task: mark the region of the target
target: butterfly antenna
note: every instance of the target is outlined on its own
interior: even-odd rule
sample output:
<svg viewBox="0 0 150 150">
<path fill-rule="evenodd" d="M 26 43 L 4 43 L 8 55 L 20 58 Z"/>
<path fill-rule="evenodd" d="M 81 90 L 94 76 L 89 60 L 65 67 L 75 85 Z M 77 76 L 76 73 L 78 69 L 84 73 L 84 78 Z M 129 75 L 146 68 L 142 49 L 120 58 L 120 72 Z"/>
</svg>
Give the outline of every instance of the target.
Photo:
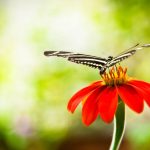
<svg viewBox="0 0 150 150">
<path fill-rule="evenodd" d="M 135 48 L 141 44 L 138 43 L 128 49 L 126 50 L 129 50 Z"/>
</svg>

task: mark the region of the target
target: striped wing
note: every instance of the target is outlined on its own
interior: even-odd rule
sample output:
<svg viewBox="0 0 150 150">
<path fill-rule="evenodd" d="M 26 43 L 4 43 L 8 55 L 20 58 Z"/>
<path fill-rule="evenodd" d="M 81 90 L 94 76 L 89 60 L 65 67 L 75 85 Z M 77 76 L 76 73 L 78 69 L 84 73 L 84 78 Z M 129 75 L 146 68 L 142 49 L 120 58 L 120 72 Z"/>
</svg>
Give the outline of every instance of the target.
<svg viewBox="0 0 150 150">
<path fill-rule="evenodd" d="M 46 56 L 54 56 L 61 57 L 69 59 L 67 60 L 69 61 L 80 64 L 86 65 L 90 67 L 95 68 L 101 69 L 102 67 L 106 65 L 107 61 L 108 60 L 100 57 L 99 57 L 88 55 L 83 54 L 75 53 L 64 51 L 45 51 L 44 54 Z"/>
<path fill-rule="evenodd" d="M 121 53 L 117 56 L 113 58 L 110 62 L 107 63 L 107 67 L 110 67 L 128 58 L 136 53 L 137 51 L 147 47 L 150 47 L 150 44 L 146 44 L 139 46 L 141 45 L 137 44 L 136 45 L 132 47 L 126 51 Z"/>
</svg>

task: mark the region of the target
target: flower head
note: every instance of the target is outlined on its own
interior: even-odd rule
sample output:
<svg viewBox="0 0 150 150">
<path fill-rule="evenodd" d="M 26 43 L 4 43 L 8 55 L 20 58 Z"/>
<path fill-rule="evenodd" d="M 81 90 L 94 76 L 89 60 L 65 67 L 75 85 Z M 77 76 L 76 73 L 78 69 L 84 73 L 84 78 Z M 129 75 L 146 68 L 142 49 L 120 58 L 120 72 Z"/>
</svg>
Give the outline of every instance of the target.
<svg viewBox="0 0 150 150">
<path fill-rule="evenodd" d="M 136 80 L 132 78 L 127 76 L 126 71 L 127 73 L 127 68 L 123 68 L 120 66 L 116 67 L 113 67 L 106 73 L 102 75 L 102 80 L 100 81 L 95 82 L 77 92 L 70 100 L 68 104 L 68 110 L 72 112 L 73 113 L 78 105 L 78 104 L 82 102 L 83 107 L 82 108 L 82 120 L 84 124 L 88 126 L 89 125 L 100 115 L 101 118 L 104 122 L 109 123 L 113 120 L 116 111 L 119 104 L 118 101 L 118 97 L 122 98 L 121 99 L 129 108 L 138 113 L 140 113 L 143 111 L 144 101 L 150 106 L 150 83 L 144 82 L 145 81 Z"/>
</svg>

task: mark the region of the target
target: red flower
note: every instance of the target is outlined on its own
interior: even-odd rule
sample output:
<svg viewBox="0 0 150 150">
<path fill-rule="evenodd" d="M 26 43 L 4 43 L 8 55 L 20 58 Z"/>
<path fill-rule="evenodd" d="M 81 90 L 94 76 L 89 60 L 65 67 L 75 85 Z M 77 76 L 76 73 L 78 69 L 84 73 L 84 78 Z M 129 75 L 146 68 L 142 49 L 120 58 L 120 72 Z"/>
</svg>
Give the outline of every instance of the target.
<svg viewBox="0 0 150 150">
<path fill-rule="evenodd" d="M 118 104 L 119 106 L 118 99 L 118 95 L 124 103 L 134 111 L 138 113 L 140 113 L 143 111 L 144 101 L 150 106 L 150 83 L 147 83 L 143 81 L 137 80 L 131 78 L 126 75 L 127 70 L 126 68 L 124 69 L 120 66 L 115 68 L 114 67 L 107 73 L 105 73 L 102 77 L 102 79 L 104 80 L 95 82 L 77 92 L 70 100 L 68 104 L 68 110 L 72 112 L 73 113 L 80 102 L 82 102 L 83 106 L 82 111 L 82 120 L 84 124 L 88 126 L 89 125 L 100 115 L 100 116 L 104 122 L 109 123 L 113 120 Z"/>
</svg>

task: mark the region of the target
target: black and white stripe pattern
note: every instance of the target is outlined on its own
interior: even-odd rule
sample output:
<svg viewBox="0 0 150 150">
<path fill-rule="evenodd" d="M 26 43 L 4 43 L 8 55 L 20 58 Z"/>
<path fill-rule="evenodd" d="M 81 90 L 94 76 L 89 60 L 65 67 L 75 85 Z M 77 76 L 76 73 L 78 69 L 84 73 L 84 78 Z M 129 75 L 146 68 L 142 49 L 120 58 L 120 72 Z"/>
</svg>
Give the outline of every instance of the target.
<svg viewBox="0 0 150 150">
<path fill-rule="evenodd" d="M 82 64 L 95 68 L 99 68 L 99 69 L 105 65 L 106 65 L 107 61 L 107 59 L 94 56 L 82 54 L 69 52 L 63 51 L 45 51 L 44 54 L 46 56 L 54 56 L 66 58 L 70 61 L 73 62 L 80 64 Z"/>
<path fill-rule="evenodd" d="M 128 58 L 136 53 L 136 51 L 140 50 L 147 47 L 150 47 L 150 44 L 146 44 L 139 46 L 141 45 L 137 44 L 136 45 L 127 50 L 128 51 L 123 52 L 117 56 L 115 57 L 109 56 L 107 59 L 95 56 L 88 55 L 76 53 L 64 51 L 45 51 L 44 54 L 46 56 L 54 56 L 66 58 L 68 59 L 68 61 L 74 62 L 80 64 L 86 65 L 91 67 L 94 68 L 98 68 L 100 70 L 100 74 L 103 74 L 107 68 L 108 68 L 115 65 L 116 64 Z"/>
</svg>

